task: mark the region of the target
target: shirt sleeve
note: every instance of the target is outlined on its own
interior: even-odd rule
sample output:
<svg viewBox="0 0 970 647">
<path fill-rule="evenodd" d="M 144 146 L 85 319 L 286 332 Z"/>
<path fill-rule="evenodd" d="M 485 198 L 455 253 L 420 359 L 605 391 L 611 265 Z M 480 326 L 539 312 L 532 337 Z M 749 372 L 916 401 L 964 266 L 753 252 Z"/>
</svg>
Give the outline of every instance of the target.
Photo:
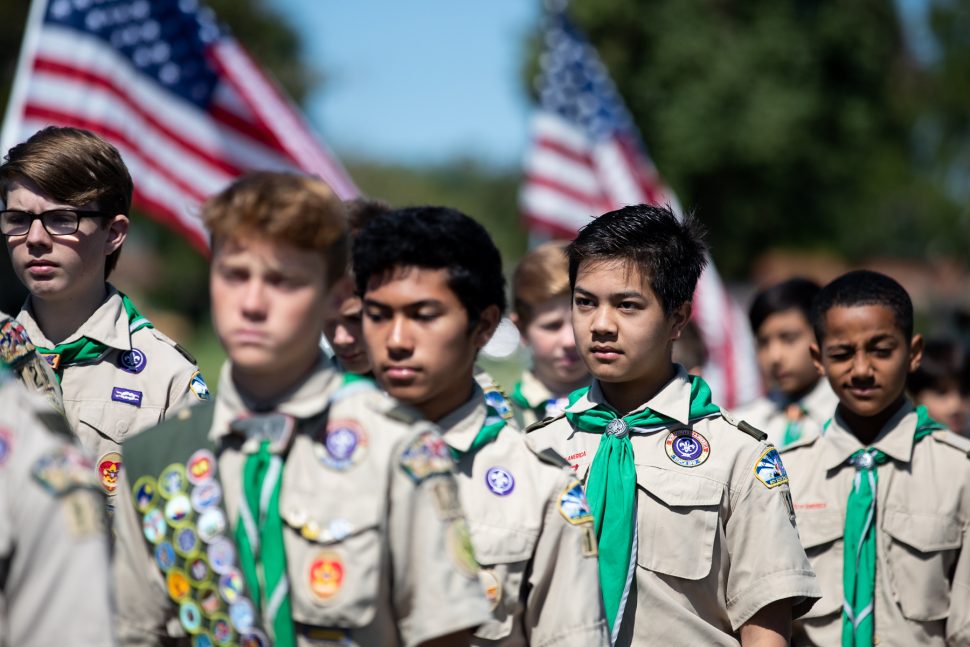
<svg viewBox="0 0 970 647">
<path fill-rule="evenodd" d="M 949 615 L 947 619 L 946 627 L 947 645 L 970 646 L 970 526 L 966 521 L 962 531 L 962 538 L 961 547 L 953 573 L 950 595 Z"/>
</svg>

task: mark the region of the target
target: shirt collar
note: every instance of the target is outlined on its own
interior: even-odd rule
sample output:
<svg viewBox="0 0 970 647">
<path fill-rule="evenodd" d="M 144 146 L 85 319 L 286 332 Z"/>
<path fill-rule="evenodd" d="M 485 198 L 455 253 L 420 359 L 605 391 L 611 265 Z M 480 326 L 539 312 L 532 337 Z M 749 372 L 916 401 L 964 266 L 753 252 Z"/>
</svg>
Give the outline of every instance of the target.
<svg viewBox="0 0 970 647">
<path fill-rule="evenodd" d="M 467 452 L 478 433 L 483 427 L 487 414 L 483 391 L 476 382 L 471 397 L 463 404 L 443 417 L 436 423 L 440 429 L 446 443 L 452 448 L 460 452 Z"/>
<path fill-rule="evenodd" d="M 826 378 L 822 377 L 818 381 L 814 388 L 802 399 L 802 405 L 808 416 L 821 426 L 830 418 L 834 415 L 838 403 L 838 399 Z"/>
<path fill-rule="evenodd" d="M 911 461 L 917 421 L 917 416 L 913 404 L 907 399 L 897 412 L 889 419 L 870 446 L 882 452 L 896 461 L 907 463 Z M 865 448 L 850 430 L 841 415 L 836 413 L 823 436 L 826 448 L 820 465 L 827 470 L 835 468 L 846 462 L 855 451 Z"/>
<path fill-rule="evenodd" d="M 669 381 L 649 400 L 630 413 L 638 413 L 648 408 L 657 413 L 687 425 L 689 424 L 690 410 L 691 386 L 690 376 L 682 366 L 676 365 L 677 371 L 673 378 Z M 589 390 L 571 406 L 567 407 L 565 411 L 572 413 L 580 413 L 601 405 L 610 406 L 603 393 L 599 380 L 594 380 Z"/>
<path fill-rule="evenodd" d="M 128 317 L 119 292 L 111 284 L 107 284 L 107 298 L 76 331 L 61 343 L 69 343 L 85 337 L 101 343 L 109 347 L 122 350 L 130 350 L 131 346 Z M 32 298 L 28 297 L 23 308 L 17 317 L 35 345 L 52 349 L 56 344 L 52 343 L 40 329 L 34 316 Z"/>
<path fill-rule="evenodd" d="M 531 407 L 537 407 L 544 404 L 555 396 L 535 375 L 531 370 L 523 372 L 520 382 L 521 386 L 520 391 L 522 395 L 528 402 Z"/>
</svg>

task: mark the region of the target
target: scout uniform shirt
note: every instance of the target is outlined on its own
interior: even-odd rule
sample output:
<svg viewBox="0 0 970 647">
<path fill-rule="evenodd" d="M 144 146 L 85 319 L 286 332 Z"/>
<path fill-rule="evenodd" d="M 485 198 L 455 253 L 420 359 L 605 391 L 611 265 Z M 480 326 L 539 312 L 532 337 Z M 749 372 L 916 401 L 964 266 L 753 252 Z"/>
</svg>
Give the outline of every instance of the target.
<svg viewBox="0 0 970 647">
<path fill-rule="evenodd" d="M 192 358 L 174 342 L 149 324 L 143 317 L 129 315 L 122 294 L 109 284 L 107 299 L 78 330 L 64 341 L 61 346 L 86 338 L 106 347 L 96 359 L 70 365 L 60 357 L 48 352 L 48 360 L 60 377 L 66 416 L 70 427 L 78 437 L 83 448 L 92 454 L 103 489 L 112 496 L 117 488 L 117 478 L 121 463 L 120 447 L 122 442 L 142 430 L 155 425 L 175 409 L 208 398 L 208 391 Z M 43 333 L 35 321 L 29 299 L 18 317 L 33 343 L 43 353 L 56 347 Z"/>
<path fill-rule="evenodd" d="M 623 621 L 614 625 L 615 644 L 739 645 L 738 629 L 761 609 L 775 601 L 793 598 L 793 617 L 803 613 L 821 595 L 795 528 L 785 471 L 775 450 L 758 431 L 723 414 L 714 412 L 700 419 L 690 419 L 693 378 L 679 365 L 677 375 L 635 413 L 649 410 L 674 421 L 648 429 L 622 427 L 629 436 L 635 470 L 635 519 L 630 564 L 633 575 L 624 586 L 625 599 L 616 615 Z M 574 429 L 565 416 L 535 425 L 527 434 L 540 446 L 550 446 L 565 457 L 588 488 L 587 476 L 604 434 Z M 607 404 L 597 380 L 590 389 L 567 408 L 567 412 L 582 413 Z M 611 548 L 600 542 L 600 559 Z"/>
<path fill-rule="evenodd" d="M 773 392 L 742 407 L 733 412 L 735 417 L 768 434 L 768 441 L 780 448 L 784 447 L 800 439 L 817 435 L 827 420 L 831 418 L 838 404 L 838 400 L 826 379 L 822 378 L 808 394 L 799 401 L 790 401 L 781 393 Z"/>
<path fill-rule="evenodd" d="M 28 390 L 42 395 L 59 414 L 64 414 L 63 396 L 60 384 L 53 370 L 37 352 L 22 324 L 0 310 L 0 362 L 5 363 L 13 373 L 17 375 Z"/>
<path fill-rule="evenodd" d="M 109 579 L 109 555 L 103 517 L 103 498 L 90 460 L 71 444 L 72 439 L 62 419 L 42 397 L 28 391 L 0 367 L 0 559 L 0 644 L 22 647 L 42 647 L 64 644 L 81 647 L 114 646 Z"/>
<path fill-rule="evenodd" d="M 864 606 L 873 602 L 873 644 L 896 645 L 970 645 L 970 553 L 968 533 L 970 526 L 970 441 L 946 430 L 936 430 L 923 437 L 917 433 L 918 411 L 907 401 L 870 445 L 889 459 L 870 468 L 875 472 L 875 561 L 874 592 Z M 837 414 L 821 435 L 795 444 L 783 452 L 785 463 L 791 473 L 793 497 L 803 543 L 821 584 L 823 599 L 795 625 L 794 644 L 839 645 L 842 636 L 844 592 L 843 576 L 846 560 L 847 504 L 856 481 L 867 475 L 853 455 L 864 448 Z"/>
<path fill-rule="evenodd" d="M 536 377 L 532 371 L 526 371 L 514 387 L 510 398 L 514 407 L 516 420 L 523 429 L 547 417 L 555 417 L 561 414 L 567 404 L 567 397 L 557 397 Z"/>
<path fill-rule="evenodd" d="M 165 636 L 182 637 L 178 644 L 206 645 L 271 640 L 274 645 L 410 646 L 481 624 L 489 619 L 488 605 L 481 590 L 463 513 L 458 505 L 452 463 L 444 442 L 429 423 L 417 422 L 417 414 L 381 394 L 369 380 L 348 381 L 322 357 L 310 377 L 266 412 L 276 417 L 258 414 L 233 384 L 229 363 L 223 369 L 217 401 L 183 410 L 162 425 L 125 443 L 124 491 L 132 493 L 116 511 L 117 551 L 115 570 L 122 643 L 129 645 L 170 644 Z M 278 489 L 250 488 L 250 467 L 267 450 Z M 248 577 L 247 556 L 258 554 L 255 566 Z M 266 531 L 277 524 L 275 544 Z"/>
<path fill-rule="evenodd" d="M 540 452 L 502 413 L 510 417 L 496 390 L 485 393 L 476 385 L 471 400 L 437 422 L 457 462 L 459 499 L 468 516 L 475 556 L 481 567 L 481 579 L 492 609 L 492 619 L 476 630 L 473 645 L 573 645 L 580 646 L 609 645 L 602 609 L 591 516 L 579 483 L 569 472 L 564 461 L 552 452 Z M 483 445 L 481 439 L 497 430 L 497 437 Z"/>
</svg>

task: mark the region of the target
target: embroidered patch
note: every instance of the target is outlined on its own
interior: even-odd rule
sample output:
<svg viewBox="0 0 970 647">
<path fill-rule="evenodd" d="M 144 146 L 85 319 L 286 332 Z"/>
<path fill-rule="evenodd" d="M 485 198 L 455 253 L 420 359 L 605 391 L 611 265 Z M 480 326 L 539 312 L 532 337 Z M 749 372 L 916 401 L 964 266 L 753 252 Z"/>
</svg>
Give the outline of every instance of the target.
<svg viewBox="0 0 970 647">
<path fill-rule="evenodd" d="M 461 507 L 456 485 L 453 479 L 436 479 L 432 484 L 432 490 L 436 510 L 440 519 L 453 519 L 461 516 L 463 512 Z"/>
<path fill-rule="evenodd" d="M 271 647 L 271 643 L 267 636 L 261 631 L 257 629 L 250 629 L 240 635 L 240 647 Z M 343 643 L 333 643 L 331 644 L 338 645 Z M 332 643 L 323 643 L 327 645 Z"/>
<path fill-rule="evenodd" d="M 140 408 L 143 396 L 142 392 L 132 389 L 117 387 L 113 387 L 110 400 L 132 405 Z"/>
<path fill-rule="evenodd" d="M 200 632 L 202 627 L 202 612 L 198 605 L 192 600 L 186 600 L 180 605 L 179 612 L 179 619 L 180 623 L 187 633 L 195 635 Z"/>
<path fill-rule="evenodd" d="M 186 527 L 176 530 L 174 538 L 174 546 L 177 554 L 186 558 L 193 558 L 198 552 L 199 541 L 198 535 L 194 529 L 190 527 Z"/>
<path fill-rule="evenodd" d="M 153 506 L 157 499 L 157 488 L 155 479 L 149 476 L 143 476 L 137 480 L 132 489 L 133 500 L 135 507 L 138 512 L 143 514 Z"/>
<path fill-rule="evenodd" d="M 159 491 L 162 497 L 169 499 L 186 490 L 188 484 L 185 467 L 180 464 L 171 464 L 162 471 L 158 480 L 158 485 Z"/>
<path fill-rule="evenodd" d="M 147 364 L 147 360 L 145 355 L 140 349 L 132 348 L 131 350 L 120 353 L 118 360 L 118 366 L 123 370 L 130 373 L 137 374 L 144 370 Z"/>
<path fill-rule="evenodd" d="M 559 504 L 559 511 L 570 524 L 576 525 L 588 523 L 593 521 L 593 517 L 581 485 L 578 481 L 574 481 L 561 493 Z"/>
<path fill-rule="evenodd" d="M 328 423 L 321 443 L 315 446 L 318 457 L 324 465 L 336 470 L 345 470 L 360 462 L 367 449 L 367 436 L 361 427 L 354 421 L 342 420 L 335 420 Z"/>
<path fill-rule="evenodd" d="M 188 573 L 193 585 L 197 586 L 201 583 L 208 580 L 210 571 L 208 564 L 203 557 L 198 557 L 188 562 Z"/>
<path fill-rule="evenodd" d="M 227 525 L 225 516 L 221 509 L 216 507 L 207 510 L 199 516 L 196 522 L 199 538 L 206 543 L 210 543 L 219 537 L 225 530 Z"/>
<path fill-rule="evenodd" d="M 229 607 L 229 617 L 231 622 L 235 629 L 241 633 L 247 632 L 251 630 L 255 622 L 255 612 L 252 603 L 247 599 L 241 599 Z"/>
<path fill-rule="evenodd" d="M 97 488 L 100 484 L 92 464 L 88 458 L 77 448 L 68 446 L 53 451 L 41 457 L 35 461 L 31 469 L 34 479 L 48 491 L 56 496 L 62 496 L 78 488 Z"/>
<path fill-rule="evenodd" d="M 0 465 L 6 463 L 12 449 L 13 440 L 11 432 L 8 429 L 0 428 Z"/>
<path fill-rule="evenodd" d="M 788 483 L 789 479 L 780 456 L 774 447 L 770 447 L 763 452 L 763 454 L 754 467 L 755 476 L 768 488 L 773 488 Z"/>
<path fill-rule="evenodd" d="M 209 563 L 214 572 L 221 575 L 229 572 L 232 568 L 236 558 L 236 554 L 235 547 L 229 539 L 223 537 L 209 544 L 206 551 Z"/>
<path fill-rule="evenodd" d="M 60 354 L 54 353 L 38 353 L 48 364 L 51 368 L 56 371 L 59 367 L 61 358 Z"/>
<path fill-rule="evenodd" d="M 212 625 L 212 634 L 214 639 L 218 645 L 225 645 L 231 643 L 234 633 L 228 618 L 222 614 L 218 614 L 213 620 Z"/>
<path fill-rule="evenodd" d="M 454 465 L 447 445 L 437 433 L 431 432 L 425 432 L 412 441 L 404 450 L 401 455 L 400 464 L 403 469 L 417 484 L 431 477 L 451 473 Z"/>
<path fill-rule="evenodd" d="M 512 474 L 507 469 L 497 466 L 493 466 L 487 470 L 485 477 L 485 481 L 488 488 L 491 492 L 499 496 L 503 496 L 507 495 L 513 491 L 515 484 L 515 480 Z"/>
<path fill-rule="evenodd" d="M 6 318 L 0 326 L 0 358 L 11 366 L 16 367 L 22 362 L 26 361 L 35 350 L 26 331 L 21 324 L 14 319 Z"/>
<path fill-rule="evenodd" d="M 243 581 L 241 573 L 237 568 L 233 567 L 219 577 L 218 589 L 222 598 L 230 605 L 236 602 L 241 597 L 243 588 Z"/>
<path fill-rule="evenodd" d="M 489 387 L 484 394 L 486 404 L 494 409 L 499 416 L 506 420 L 511 419 L 513 415 L 513 411 L 510 403 L 503 393 L 495 387 Z"/>
<path fill-rule="evenodd" d="M 468 526 L 464 518 L 453 520 L 449 525 L 447 531 L 447 541 L 451 555 L 460 572 L 470 578 L 476 578 L 479 570 L 479 566 L 474 554 Z"/>
<path fill-rule="evenodd" d="M 708 459 L 710 452 L 710 446 L 706 438 L 699 433 L 688 429 L 678 429 L 669 433 L 665 442 L 665 449 L 668 456 L 676 464 L 686 467 L 694 467 L 703 463 Z"/>
<path fill-rule="evenodd" d="M 148 511 L 144 516 L 142 520 L 144 537 L 152 544 L 157 544 L 164 539 L 167 529 L 167 524 L 165 520 L 163 512 L 156 508 Z"/>
<path fill-rule="evenodd" d="M 184 494 L 179 494 L 167 502 L 165 506 L 165 517 L 168 524 L 174 527 L 179 527 L 189 522 L 192 511 L 191 503 L 189 497 Z"/>
<path fill-rule="evenodd" d="M 221 502 L 222 492 L 220 484 L 215 480 L 210 481 L 196 486 L 191 493 L 191 500 L 193 509 L 198 513 L 202 513 L 217 506 Z"/>
<path fill-rule="evenodd" d="M 582 538 L 582 552 L 585 557 L 596 557 L 598 553 L 597 543 L 594 528 L 592 524 L 589 524 L 584 527 L 584 534 Z"/>
<path fill-rule="evenodd" d="M 176 560 L 176 556 L 174 548 L 170 542 L 164 541 L 157 546 L 155 550 L 155 561 L 161 571 L 167 573 L 174 565 Z"/>
<path fill-rule="evenodd" d="M 99 481 L 103 490 L 108 494 L 114 493 L 117 489 L 118 483 L 118 479 L 122 463 L 122 458 L 119 452 L 110 452 L 101 456 L 98 460 L 97 470 Z"/>
<path fill-rule="evenodd" d="M 479 571 L 479 577 L 486 599 L 489 602 L 492 612 L 497 608 L 501 600 L 502 589 L 497 575 L 491 569 L 483 569 Z"/>
<path fill-rule="evenodd" d="M 186 474 L 190 483 L 197 485 L 211 480 L 215 472 L 216 460 L 212 452 L 205 449 L 201 449 L 193 453 L 186 464 Z"/>
<path fill-rule="evenodd" d="M 343 583 L 345 572 L 344 564 L 337 553 L 330 551 L 325 551 L 317 554 L 311 562 L 308 571 L 308 583 L 311 591 L 319 601 L 328 602 L 339 593 Z"/>
<path fill-rule="evenodd" d="M 180 603 L 186 599 L 190 593 L 190 585 L 187 575 L 180 569 L 174 568 L 169 571 L 166 579 L 167 589 L 170 598 L 175 602 Z"/>
<path fill-rule="evenodd" d="M 199 400 L 210 400 L 210 393 L 206 383 L 201 375 L 200 371 L 196 371 L 191 378 L 189 384 L 189 388 Z"/>
</svg>

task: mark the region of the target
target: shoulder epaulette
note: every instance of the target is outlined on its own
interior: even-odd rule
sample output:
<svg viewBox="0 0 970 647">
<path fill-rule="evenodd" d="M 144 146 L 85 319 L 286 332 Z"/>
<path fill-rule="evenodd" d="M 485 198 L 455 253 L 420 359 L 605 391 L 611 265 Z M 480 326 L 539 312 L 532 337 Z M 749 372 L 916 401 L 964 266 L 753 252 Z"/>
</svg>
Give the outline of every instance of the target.
<svg viewBox="0 0 970 647">
<path fill-rule="evenodd" d="M 745 421 L 743 420 L 739 420 L 729 411 L 723 408 L 722 407 L 721 412 L 722 418 L 731 425 L 736 427 L 741 431 L 747 434 L 760 442 L 764 441 L 768 438 L 767 434 L 759 430 Z"/>
<path fill-rule="evenodd" d="M 970 459 L 970 439 L 949 430 L 937 430 L 930 435 L 937 441 L 952 447 L 961 451 Z"/>
<path fill-rule="evenodd" d="M 559 415 L 547 417 L 533 423 L 525 428 L 523 432 L 527 433 L 545 427 L 552 423 L 565 417 L 565 413 L 560 413 Z"/>
<path fill-rule="evenodd" d="M 806 447 L 814 444 L 821 436 L 816 433 L 810 433 L 794 441 L 777 449 L 781 454 L 797 448 Z"/>
<path fill-rule="evenodd" d="M 370 404 L 375 411 L 392 419 L 405 424 L 410 425 L 422 420 L 422 416 L 420 412 L 411 406 L 404 404 L 385 396 L 381 395 L 381 397 L 375 398 L 371 398 Z"/>
<path fill-rule="evenodd" d="M 569 462 L 564 459 L 560 454 L 553 449 L 548 447 L 541 450 L 535 447 L 531 441 L 527 440 L 526 444 L 533 453 L 541 460 L 546 463 L 559 467 L 570 467 Z"/>
</svg>

